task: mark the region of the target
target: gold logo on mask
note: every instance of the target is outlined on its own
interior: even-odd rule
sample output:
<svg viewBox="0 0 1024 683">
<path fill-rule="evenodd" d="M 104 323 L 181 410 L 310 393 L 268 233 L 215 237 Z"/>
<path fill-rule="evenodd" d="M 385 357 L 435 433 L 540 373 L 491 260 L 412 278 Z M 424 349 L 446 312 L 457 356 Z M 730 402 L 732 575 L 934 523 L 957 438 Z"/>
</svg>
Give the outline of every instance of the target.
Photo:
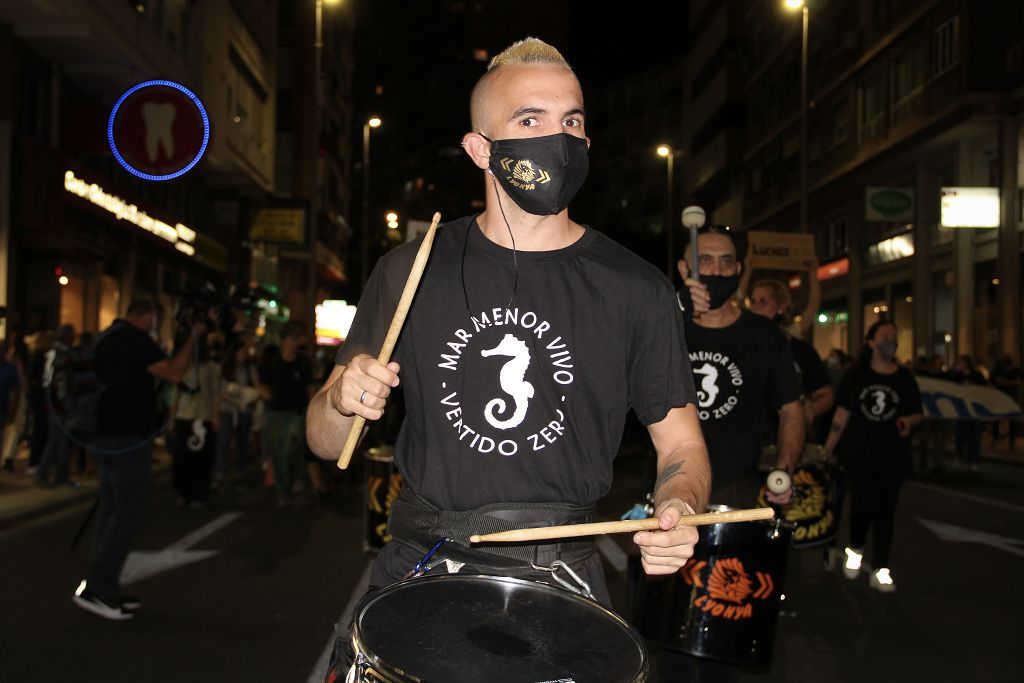
<svg viewBox="0 0 1024 683">
<path fill-rule="evenodd" d="M 526 159 L 518 160 L 507 158 L 501 158 L 500 165 L 505 171 L 512 174 L 506 177 L 511 184 L 521 190 L 534 190 L 537 184 L 542 184 L 550 182 L 550 175 L 542 169 L 535 169 L 531 161 Z"/>
</svg>

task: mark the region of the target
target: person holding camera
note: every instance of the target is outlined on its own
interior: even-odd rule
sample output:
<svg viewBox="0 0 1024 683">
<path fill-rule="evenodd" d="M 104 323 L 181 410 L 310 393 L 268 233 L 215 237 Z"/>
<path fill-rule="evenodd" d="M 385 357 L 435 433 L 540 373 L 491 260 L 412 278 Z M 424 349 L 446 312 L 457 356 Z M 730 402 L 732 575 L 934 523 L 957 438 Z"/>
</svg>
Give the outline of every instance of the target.
<svg viewBox="0 0 1024 683">
<path fill-rule="evenodd" d="M 134 617 L 141 604 L 138 599 L 122 594 L 119 577 L 132 542 L 141 525 L 150 486 L 153 440 L 161 431 L 162 420 L 157 406 L 158 380 L 175 384 L 182 382 L 195 354 L 196 338 L 206 333 L 204 322 L 192 323 L 190 334 L 173 357 L 169 359 L 154 340 L 157 328 L 158 306 L 152 299 L 141 299 L 130 303 L 124 319 L 117 319 L 101 336 L 97 343 L 95 357 L 96 373 L 102 388 L 98 403 L 94 454 L 100 477 L 100 496 L 95 538 L 86 575 L 73 596 L 76 605 L 101 617 L 112 620 L 126 620 Z"/>
</svg>

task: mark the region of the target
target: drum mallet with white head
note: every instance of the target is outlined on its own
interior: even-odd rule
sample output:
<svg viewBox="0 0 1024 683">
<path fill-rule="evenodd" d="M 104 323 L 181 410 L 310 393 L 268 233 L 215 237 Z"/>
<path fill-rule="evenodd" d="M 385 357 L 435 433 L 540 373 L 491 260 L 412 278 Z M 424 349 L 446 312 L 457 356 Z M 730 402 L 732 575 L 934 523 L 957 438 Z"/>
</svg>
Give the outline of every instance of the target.
<svg viewBox="0 0 1024 683">
<path fill-rule="evenodd" d="M 775 495 L 779 495 L 784 493 L 790 489 L 792 484 L 790 475 L 784 470 L 777 469 L 770 472 L 767 478 L 766 485 L 767 490 Z"/>
<path fill-rule="evenodd" d="M 690 277 L 699 281 L 699 265 L 697 243 L 697 238 L 698 230 L 705 225 L 706 219 L 705 210 L 699 206 L 693 205 L 684 208 L 681 215 L 681 219 L 683 226 L 689 230 L 691 250 Z"/>
</svg>

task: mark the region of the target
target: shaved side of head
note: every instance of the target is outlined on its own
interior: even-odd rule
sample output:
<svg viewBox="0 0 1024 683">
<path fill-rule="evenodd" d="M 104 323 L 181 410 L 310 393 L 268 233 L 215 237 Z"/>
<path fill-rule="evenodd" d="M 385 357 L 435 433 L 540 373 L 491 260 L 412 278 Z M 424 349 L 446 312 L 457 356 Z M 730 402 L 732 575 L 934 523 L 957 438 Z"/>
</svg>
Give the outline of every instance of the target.
<svg viewBox="0 0 1024 683">
<path fill-rule="evenodd" d="M 571 68 L 559 51 L 549 44 L 536 38 L 529 37 L 511 45 L 491 60 L 488 69 L 478 81 L 472 91 L 470 105 L 471 124 L 474 132 L 482 132 L 487 118 L 486 108 L 488 87 L 495 74 L 504 65 L 546 65 L 561 66 L 572 72 Z"/>
</svg>

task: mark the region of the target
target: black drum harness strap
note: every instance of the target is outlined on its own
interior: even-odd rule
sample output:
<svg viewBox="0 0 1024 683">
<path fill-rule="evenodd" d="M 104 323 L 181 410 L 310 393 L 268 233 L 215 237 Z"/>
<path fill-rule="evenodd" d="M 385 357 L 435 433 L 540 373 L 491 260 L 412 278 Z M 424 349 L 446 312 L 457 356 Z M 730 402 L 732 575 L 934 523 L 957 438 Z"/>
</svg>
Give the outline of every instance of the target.
<svg viewBox="0 0 1024 683">
<path fill-rule="evenodd" d="M 475 572 L 548 581 L 552 580 L 563 587 L 591 598 L 590 587 L 570 568 L 595 554 L 594 544 L 590 540 L 539 544 L 519 543 L 470 546 L 468 538 L 474 534 L 484 534 L 523 528 L 594 522 L 594 507 L 547 503 L 498 503 L 467 511 L 442 510 L 406 487 L 392 506 L 388 527 L 393 540 L 427 555 L 415 570 L 419 575 L 443 563 L 470 566 Z M 558 571 L 564 571 L 576 585 L 560 577 Z"/>
</svg>

